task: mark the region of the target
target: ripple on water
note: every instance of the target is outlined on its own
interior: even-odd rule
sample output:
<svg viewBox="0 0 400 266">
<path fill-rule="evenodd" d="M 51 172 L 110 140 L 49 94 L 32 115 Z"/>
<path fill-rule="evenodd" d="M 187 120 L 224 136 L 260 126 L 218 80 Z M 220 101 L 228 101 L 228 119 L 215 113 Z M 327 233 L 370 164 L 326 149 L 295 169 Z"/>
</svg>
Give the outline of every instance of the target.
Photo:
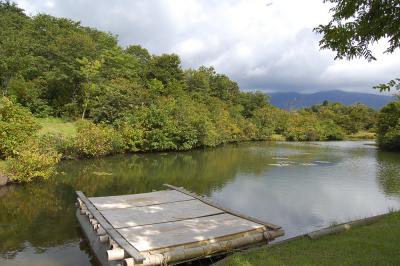
<svg viewBox="0 0 400 266">
<path fill-rule="evenodd" d="M 12 186 L 0 190 L 0 265 L 7 265 L 66 265 L 90 265 L 91 261 L 87 248 L 84 244 L 79 244 L 81 238 L 74 215 L 74 190 L 82 190 L 89 196 L 99 196 L 140 193 L 163 189 L 162 184 L 168 183 L 186 188 L 238 211 L 283 226 L 288 237 L 312 231 L 332 224 L 386 212 L 391 208 L 400 209 L 400 154 L 380 152 L 369 142 L 344 142 L 298 143 L 277 143 L 259 142 L 225 146 L 220 148 L 190 151 L 182 153 L 169 153 L 117 156 L 94 160 L 61 162 L 59 168 L 60 175 L 46 182 L 31 184 L 24 186 Z"/>
</svg>

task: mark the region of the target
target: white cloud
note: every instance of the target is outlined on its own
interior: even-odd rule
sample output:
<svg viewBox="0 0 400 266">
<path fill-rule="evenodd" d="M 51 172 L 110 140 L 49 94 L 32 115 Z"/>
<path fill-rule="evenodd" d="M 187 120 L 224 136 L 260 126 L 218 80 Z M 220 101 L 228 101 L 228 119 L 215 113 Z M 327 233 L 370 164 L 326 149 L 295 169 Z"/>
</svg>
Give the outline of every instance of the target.
<svg viewBox="0 0 400 266">
<path fill-rule="evenodd" d="M 378 62 L 368 63 L 364 60 L 344 61 L 333 61 L 334 55 L 331 51 L 320 51 L 318 45 L 319 37 L 311 31 L 315 26 L 328 22 L 330 18 L 329 10 L 330 6 L 319 0 L 309 0 L 305 1 L 287 0 L 272 1 L 258 0 L 249 1 L 241 0 L 138 0 L 134 1 L 124 0 L 109 1 L 105 0 L 92 1 L 54 0 L 50 1 L 30 0 L 17 0 L 18 4 L 30 14 L 41 12 L 82 21 L 83 25 L 91 26 L 117 34 L 122 45 L 138 43 L 149 49 L 153 53 L 175 53 L 180 54 L 184 67 L 214 66 L 217 71 L 225 73 L 238 82 L 243 89 L 262 89 L 272 91 L 310 91 L 340 89 L 375 93 L 372 86 L 398 76 L 400 67 L 400 53 L 379 56 Z M 384 49 L 380 46 L 376 46 L 379 55 Z"/>
</svg>

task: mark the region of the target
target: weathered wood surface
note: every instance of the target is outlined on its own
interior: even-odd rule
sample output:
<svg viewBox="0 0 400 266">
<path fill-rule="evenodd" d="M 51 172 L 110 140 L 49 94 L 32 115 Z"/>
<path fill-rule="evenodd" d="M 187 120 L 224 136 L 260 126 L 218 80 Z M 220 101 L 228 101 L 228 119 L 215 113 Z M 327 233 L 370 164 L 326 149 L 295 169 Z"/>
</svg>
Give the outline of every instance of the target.
<svg viewBox="0 0 400 266">
<path fill-rule="evenodd" d="M 85 235 L 89 245 L 91 249 L 96 255 L 97 261 L 101 264 L 99 265 L 116 266 L 122 266 L 115 263 L 108 262 L 107 256 L 107 252 L 108 246 L 103 244 L 99 241 L 97 233 L 94 231 L 86 215 L 82 215 L 78 209 L 76 212 L 76 216 L 81 226 L 82 231 Z"/>
<path fill-rule="evenodd" d="M 77 191 L 76 193 L 79 199 L 83 202 L 94 217 L 101 225 L 108 235 L 122 247 L 128 255 L 129 254 L 135 261 L 135 262 L 139 263 L 143 262 L 145 258 L 141 255 L 137 249 L 133 246 L 123 237 L 117 232 L 101 214 L 92 203 L 81 191 Z"/>
<path fill-rule="evenodd" d="M 159 191 L 141 194 L 87 198 L 83 193 L 78 191 L 78 204 L 82 210 L 77 212 L 79 223 L 88 223 L 85 228 L 88 232 L 91 225 L 95 230 L 86 234 L 95 236 L 91 244 L 94 248 L 97 257 L 103 260 L 108 259 L 101 265 L 109 265 L 109 263 L 121 263 L 126 259 L 135 264 L 157 265 L 177 261 L 181 262 L 221 252 L 225 252 L 231 248 L 239 248 L 261 242 L 265 242 L 283 234 L 281 227 L 238 213 L 214 203 L 205 198 L 178 187 L 166 185 L 170 190 Z M 121 251 L 120 247 L 125 252 L 115 257 L 113 251 Z M 107 257 L 103 254 L 106 249 Z M 113 258 L 118 260 L 109 262 Z"/>
<path fill-rule="evenodd" d="M 176 191 L 178 191 L 189 196 L 197 199 L 209 205 L 217 208 L 224 211 L 225 212 L 242 218 L 248 220 L 261 224 L 272 230 L 277 230 L 281 229 L 281 227 L 277 225 L 256 219 L 256 218 L 245 215 L 238 212 L 222 206 L 216 203 L 210 201 L 203 197 L 197 195 L 181 187 L 177 187 L 172 185 L 166 184 L 163 185 L 165 186 Z"/>
<path fill-rule="evenodd" d="M 166 203 L 175 202 L 187 200 L 193 200 L 194 198 L 188 195 L 179 192 L 174 190 L 169 190 L 165 191 L 159 191 L 147 193 L 127 195 L 114 196 L 102 197 L 93 197 L 89 199 L 98 210 L 102 210 L 122 208 L 127 208 L 145 206 L 161 204 Z"/>
<path fill-rule="evenodd" d="M 141 252 L 174 246 L 187 244 L 200 241 L 214 239 L 220 237 L 251 231 L 258 229 L 262 229 L 265 226 L 233 215 L 224 213 L 216 215 L 199 218 L 178 221 L 158 224 L 117 229 L 117 230 L 123 237 L 127 239 L 129 243 Z"/>
<path fill-rule="evenodd" d="M 116 209 L 103 210 L 101 213 L 109 222 L 114 228 L 118 228 L 138 226 L 169 222 L 175 221 L 195 218 L 213 215 L 223 213 L 223 211 L 195 199 L 194 199 L 184 201 L 139 207 Z"/>
</svg>

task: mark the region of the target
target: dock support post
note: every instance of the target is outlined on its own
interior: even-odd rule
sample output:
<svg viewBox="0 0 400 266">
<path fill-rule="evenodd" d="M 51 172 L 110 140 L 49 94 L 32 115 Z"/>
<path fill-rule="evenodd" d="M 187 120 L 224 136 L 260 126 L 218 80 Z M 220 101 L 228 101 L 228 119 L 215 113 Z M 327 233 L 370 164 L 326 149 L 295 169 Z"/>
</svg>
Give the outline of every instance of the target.
<svg viewBox="0 0 400 266">
<path fill-rule="evenodd" d="M 125 253 L 123 249 L 117 248 L 118 249 L 107 250 L 107 259 L 110 261 L 120 260 L 124 259 L 125 255 Z"/>
<path fill-rule="evenodd" d="M 123 266 L 133 266 L 135 265 L 134 260 L 133 258 L 126 258 L 128 259 L 124 259 L 123 262 Z"/>
<path fill-rule="evenodd" d="M 99 238 L 100 242 L 102 243 L 106 243 L 110 240 L 109 239 L 108 235 L 100 235 Z"/>
</svg>

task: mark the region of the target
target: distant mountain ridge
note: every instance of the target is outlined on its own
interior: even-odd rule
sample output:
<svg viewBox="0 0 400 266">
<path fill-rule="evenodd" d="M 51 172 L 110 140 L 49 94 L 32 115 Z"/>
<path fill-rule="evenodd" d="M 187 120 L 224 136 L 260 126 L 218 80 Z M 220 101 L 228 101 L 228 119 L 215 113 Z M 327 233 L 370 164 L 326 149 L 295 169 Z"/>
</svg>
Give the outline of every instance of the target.
<svg viewBox="0 0 400 266">
<path fill-rule="evenodd" d="M 350 105 L 356 103 L 361 103 L 375 109 L 379 109 L 395 99 L 393 96 L 381 95 L 366 93 L 346 92 L 344 91 L 334 90 L 332 91 L 327 91 L 312 93 L 283 92 L 269 93 L 271 97 L 270 101 L 272 105 L 276 106 L 280 108 L 288 110 L 291 109 L 298 109 L 311 106 L 316 104 L 320 104 L 327 100 L 331 102 L 339 102 L 345 105 Z"/>
</svg>

